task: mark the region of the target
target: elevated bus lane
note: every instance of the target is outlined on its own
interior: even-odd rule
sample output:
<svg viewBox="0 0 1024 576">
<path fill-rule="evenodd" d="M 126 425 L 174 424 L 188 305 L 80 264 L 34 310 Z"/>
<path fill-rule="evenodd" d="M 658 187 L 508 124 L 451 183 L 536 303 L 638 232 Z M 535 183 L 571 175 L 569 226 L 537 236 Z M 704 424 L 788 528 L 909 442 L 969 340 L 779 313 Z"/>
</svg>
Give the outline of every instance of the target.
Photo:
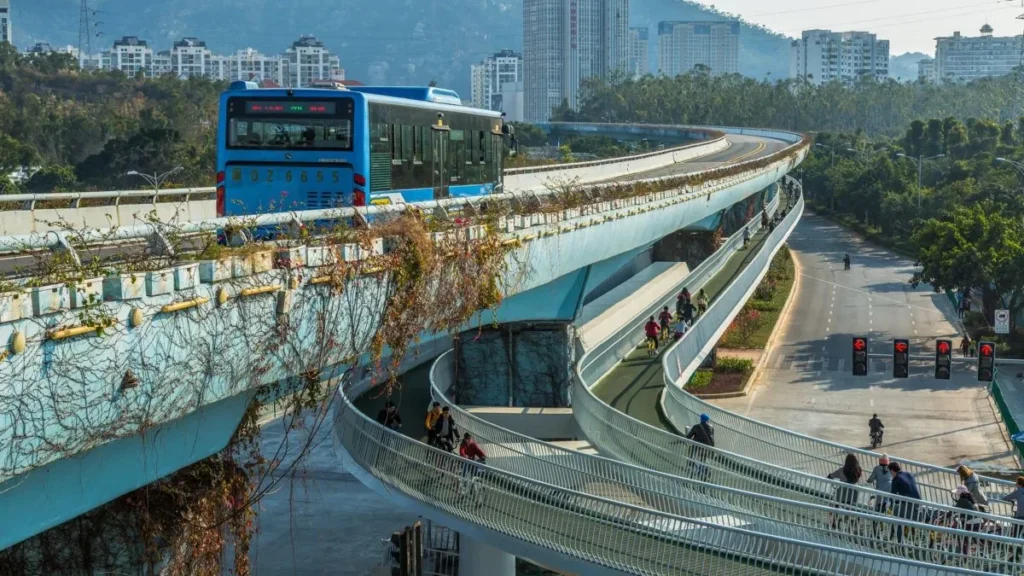
<svg viewBox="0 0 1024 576">
<path fill-rule="evenodd" d="M 726 137 L 730 144 L 729 148 L 698 158 L 626 177 L 609 179 L 604 182 L 619 182 L 631 180 L 651 178 L 658 178 L 688 174 L 762 158 L 777 152 L 791 145 L 781 140 L 737 134 L 727 134 Z"/>
</svg>

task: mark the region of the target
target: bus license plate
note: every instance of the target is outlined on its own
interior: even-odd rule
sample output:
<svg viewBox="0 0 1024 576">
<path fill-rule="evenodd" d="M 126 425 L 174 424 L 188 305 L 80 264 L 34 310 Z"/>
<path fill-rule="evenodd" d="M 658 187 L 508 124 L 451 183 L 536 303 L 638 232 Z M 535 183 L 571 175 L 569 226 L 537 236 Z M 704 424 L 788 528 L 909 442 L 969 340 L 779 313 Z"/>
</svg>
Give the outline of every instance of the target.
<svg viewBox="0 0 1024 576">
<path fill-rule="evenodd" d="M 254 184 L 320 184 L 341 185 L 346 182 L 343 177 L 348 170 L 332 169 L 301 169 L 236 167 L 231 170 L 231 182 L 239 184 L 249 183 Z"/>
</svg>

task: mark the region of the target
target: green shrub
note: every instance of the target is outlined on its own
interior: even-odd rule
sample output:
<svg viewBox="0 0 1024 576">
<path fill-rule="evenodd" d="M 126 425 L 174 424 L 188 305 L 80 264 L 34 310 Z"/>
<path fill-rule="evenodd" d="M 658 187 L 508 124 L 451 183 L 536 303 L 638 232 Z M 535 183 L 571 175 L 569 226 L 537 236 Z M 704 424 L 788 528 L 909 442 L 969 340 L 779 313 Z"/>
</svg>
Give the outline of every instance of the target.
<svg viewBox="0 0 1024 576">
<path fill-rule="evenodd" d="M 731 373 L 747 374 L 753 371 L 753 361 L 745 359 L 725 357 L 717 359 L 714 369 L 715 372 L 724 374 Z"/>
<path fill-rule="evenodd" d="M 701 369 L 695 372 L 691 377 L 686 387 L 688 390 L 699 390 L 705 388 L 710 385 L 713 377 L 713 373 L 711 370 Z"/>
<path fill-rule="evenodd" d="M 775 303 L 769 300 L 750 299 L 746 305 L 746 309 L 755 310 L 759 312 L 773 312 L 779 310 L 779 307 L 775 305 Z"/>
<path fill-rule="evenodd" d="M 753 297 L 760 300 L 772 300 L 777 292 L 777 283 L 773 278 L 765 277 L 755 290 Z"/>
</svg>

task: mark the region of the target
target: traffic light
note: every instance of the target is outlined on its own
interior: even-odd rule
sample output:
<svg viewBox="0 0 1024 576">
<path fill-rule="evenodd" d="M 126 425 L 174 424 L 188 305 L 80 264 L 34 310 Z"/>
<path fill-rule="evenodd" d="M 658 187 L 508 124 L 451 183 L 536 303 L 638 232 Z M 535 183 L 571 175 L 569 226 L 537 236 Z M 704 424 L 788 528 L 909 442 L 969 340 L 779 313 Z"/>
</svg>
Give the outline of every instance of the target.
<svg viewBox="0 0 1024 576">
<path fill-rule="evenodd" d="M 898 378 L 907 378 L 909 375 L 909 340 L 905 339 L 895 339 L 893 349 L 893 377 Z"/>
<path fill-rule="evenodd" d="M 994 376 L 995 348 L 995 344 L 991 342 L 980 342 L 978 348 L 978 380 L 987 382 L 993 380 Z"/>
<path fill-rule="evenodd" d="M 853 355 L 852 367 L 853 375 L 858 376 L 866 376 L 868 373 L 868 341 L 866 337 L 854 337 L 852 341 L 852 357 Z"/>
<path fill-rule="evenodd" d="M 936 352 L 935 379 L 950 379 L 951 375 L 951 365 L 952 343 L 950 340 L 938 340 L 936 344 Z"/>
</svg>

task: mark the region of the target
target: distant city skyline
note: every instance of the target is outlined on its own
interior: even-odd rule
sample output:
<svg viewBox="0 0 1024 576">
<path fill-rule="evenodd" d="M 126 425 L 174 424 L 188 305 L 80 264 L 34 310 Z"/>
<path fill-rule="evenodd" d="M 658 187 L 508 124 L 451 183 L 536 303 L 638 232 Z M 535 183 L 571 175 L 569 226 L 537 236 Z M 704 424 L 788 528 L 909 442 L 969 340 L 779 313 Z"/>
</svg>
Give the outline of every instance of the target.
<svg viewBox="0 0 1024 576">
<path fill-rule="evenodd" d="M 935 37 L 950 36 L 955 31 L 972 35 L 986 23 L 994 27 L 997 35 L 1017 36 L 1024 28 L 1024 21 L 1016 20 L 1016 16 L 1024 13 L 1020 0 L 903 0 L 899 2 L 887 0 L 777 0 L 769 4 L 761 0 L 712 0 L 700 2 L 721 11 L 739 15 L 746 21 L 764 26 L 774 31 L 797 39 L 804 30 L 822 29 L 867 31 L 890 40 L 890 52 L 894 56 L 908 52 L 935 53 Z"/>
</svg>

